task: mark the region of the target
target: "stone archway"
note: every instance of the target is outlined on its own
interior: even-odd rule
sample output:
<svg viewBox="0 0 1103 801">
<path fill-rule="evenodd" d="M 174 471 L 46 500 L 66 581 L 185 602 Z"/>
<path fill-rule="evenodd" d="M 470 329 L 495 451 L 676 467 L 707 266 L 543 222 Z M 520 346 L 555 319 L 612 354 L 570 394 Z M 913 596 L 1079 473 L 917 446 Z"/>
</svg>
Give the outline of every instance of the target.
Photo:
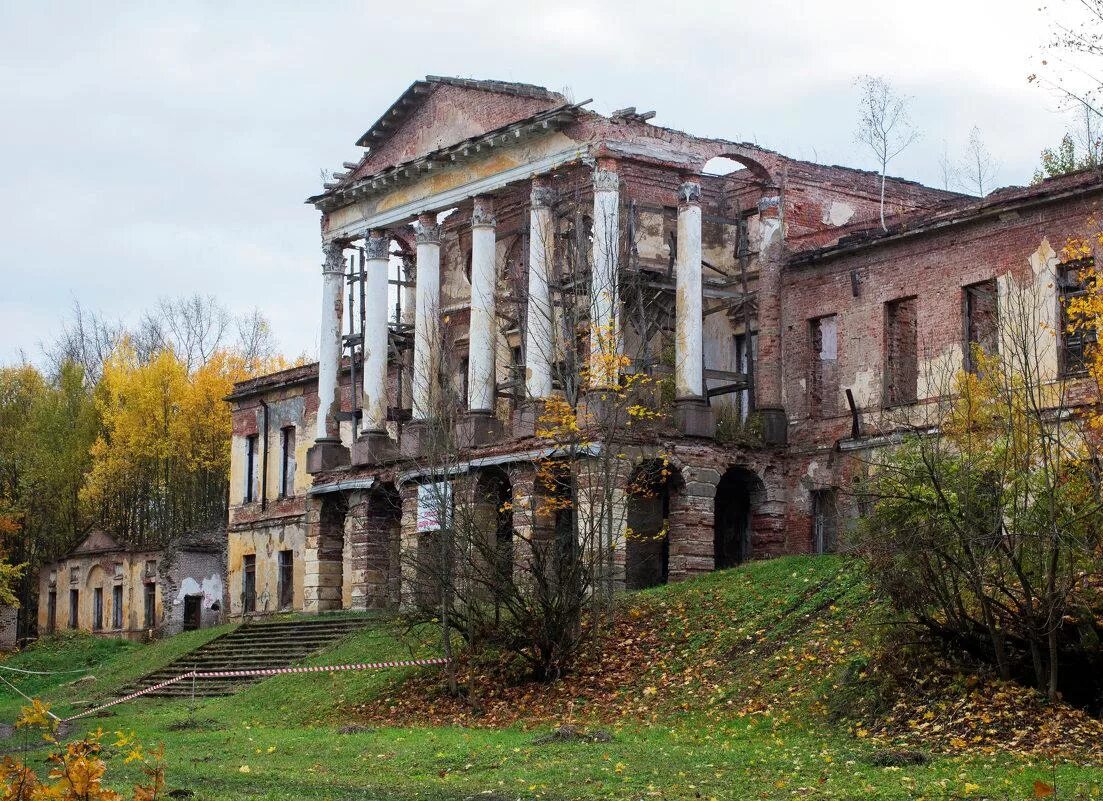
<svg viewBox="0 0 1103 801">
<path fill-rule="evenodd" d="M 713 552 L 715 569 L 723 569 L 736 566 L 753 557 L 755 539 L 754 518 L 756 512 L 766 499 L 766 489 L 761 479 L 746 466 L 731 466 L 722 475 L 716 487 L 713 522 L 714 528 L 714 543 Z"/>
<path fill-rule="evenodd" d="M 344 593 L 345 524 L 347 512 L 347 500 L 341 492 L 325 493 L 312 502 L 304 556 L 304 611 L 315 613 L 342 609 Z"/>
</svg>

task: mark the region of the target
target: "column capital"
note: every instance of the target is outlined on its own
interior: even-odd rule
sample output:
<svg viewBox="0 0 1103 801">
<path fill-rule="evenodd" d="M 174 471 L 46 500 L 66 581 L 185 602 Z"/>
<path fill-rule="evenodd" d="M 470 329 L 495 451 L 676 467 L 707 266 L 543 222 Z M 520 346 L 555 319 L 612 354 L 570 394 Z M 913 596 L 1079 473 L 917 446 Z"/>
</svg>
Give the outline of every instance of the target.
<svg viewBox="0 0 1103 801">
<path fill-rule="evenodd" d="M 344 260 L 343 255 L 344 247 L 344 243 L 340 241 L 331 241 L 323 245 L 324 260 L 322 267 L 323 274 L 329 274 L 333 273 L 344 274 Z"/>
<path fill-rule="evenodd" d="M 436 216 L 433 214 L 423 214 L 418 216 L 416 225 L 415 238 L 417 244 L 439 244 L 441 232 L 440 226 L 436 221 Z"/>
<path fill-rule="evenodd" d="M 691 206 L 700 205 L 701 199 L 701 186 L 699 181 L 695 179 L 687 179 L 680 184 L 678 192 L 679 206 Z"/>
<path fill-rule="evenodd" d="M 494 215 L 494 203 L 493 198 L 482 196 L 474 198 L 471 215 L 471 225 L 473 228 L 478 227 L 494 227 L 496 224 L 496 219 Z"/>
<path fill-rule="evenodd" d="M 377 229 L 373 229 L 365 239 L 365 258 L 368 260 L 385 260 L 389 258 L 390 244 L 390 240 L 385 231 Z"/>
<path fill-rule="evenodd" d="M 594 192 L 615 192 L 619 191 L 619 176 L 615 168 L 615 162 L 610 162 L 610 160 L 602 159 L 594 169 L 592 174 L 593 186 Z"/>
<path fill-rule="evenodd" d="M 532 182 L 530 198 L 532 208 L 549 208 L 553 205 L 555 198 L 555 190 L 545 179 L 539 178 L 534 178 Z"/>
</svg>

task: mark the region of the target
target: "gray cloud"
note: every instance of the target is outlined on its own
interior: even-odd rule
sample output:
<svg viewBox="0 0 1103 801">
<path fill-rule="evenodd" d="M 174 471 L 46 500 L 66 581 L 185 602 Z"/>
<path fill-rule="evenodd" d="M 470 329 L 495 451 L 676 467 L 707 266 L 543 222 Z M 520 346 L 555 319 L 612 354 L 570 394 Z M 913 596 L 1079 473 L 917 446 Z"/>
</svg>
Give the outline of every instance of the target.
<svg viewBox="0 0 1103 801">
<path fill-rule="evenodd" d="M 301 201 L 318 188 L 318 171 L 358 155 L 353 141 L 411 80 L 428 73 L 522 80 L 571 90 L 577 100 L 592 96 L 599 111 L 629 105 L 658 110 L 657 122 L 697 133 L 752 140 L 799 157 L 872 166 L 853 141 L 854 75 L 863 72 L 884 74 L 915 99 L 915 114 L 925 138 L 894 165 L 895 173 L 935 183 L 942 139 L 961 144 L 976 124 L 1003 165 L 1001 183 L 1028 181 L 1041 148 L 1055 142 L 1066 125 L 1051 98 L 1024 80 L 1047 32 L 1031 2 L 1001 2 L 996 20 L 988 0 L 936 0 L 922 4 L 859 0 L 832 3 L 684 2 L 640 1 L 503 7 L 500 3 L 279 3 L 7 4 L 0 12 L 0 105 L 6 113 L 1 127 L 0 362 L 12 361 L 22 349 L 33 357 L 73 298 L 116 318 L 133 319 L 160 296 L 212 291 L 237 313 L 258 306 L 269 315 L 286 353 L 316 352 L 319 253 L 317 215 Z"/>
</svg>

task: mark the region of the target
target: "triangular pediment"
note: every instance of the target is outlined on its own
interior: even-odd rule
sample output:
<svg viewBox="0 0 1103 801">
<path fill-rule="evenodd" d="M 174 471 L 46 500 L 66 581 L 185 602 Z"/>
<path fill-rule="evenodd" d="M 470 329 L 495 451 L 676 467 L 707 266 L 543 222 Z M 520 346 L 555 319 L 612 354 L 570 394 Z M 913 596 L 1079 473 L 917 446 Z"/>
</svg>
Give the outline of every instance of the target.
<svg viewBox="0 0 1103 801">
<path fill-rule="evenodd" d="M 537 86 L 497 81 L 484 81 L 430 76 L 426 80 L 415 82 L 359 140 L 357 144 L 370 148 L 365 158 L 342 178 L 342 183 L 406 162 L 550 109 L 557 108 L 567 102 L 562 95 Z"/>
<path fill-rule="evenodd" d="M 118 550 L 122 549 L 117 541 L 109 535 L 102 531 L 96 530 L 89 533 L 81 543 L 74 549 L 73 554 Z"/>
</svg>

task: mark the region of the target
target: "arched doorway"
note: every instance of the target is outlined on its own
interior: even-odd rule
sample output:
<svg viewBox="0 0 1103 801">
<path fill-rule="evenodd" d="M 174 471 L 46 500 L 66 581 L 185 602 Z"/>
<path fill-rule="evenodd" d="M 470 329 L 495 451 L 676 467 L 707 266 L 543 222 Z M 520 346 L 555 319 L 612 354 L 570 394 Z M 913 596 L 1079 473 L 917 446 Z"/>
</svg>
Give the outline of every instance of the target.
<svg viewBox="0 0 1103 801">
<path fill-rule="evenodd" d="M 665 460 L 653 459 L 641 463 L 633 473 L 628 485 L 627 519 L 628 533 L 625 551 L 625 584 L 627 589 L 634 590 L 665 584 L 669 574 L 669 522 L 672 495 L 680 486 L 680 475 Z"/>
<path fill-rule="evenodd" d="M 392 482 L 373 485 L 368 495 L 368 516 L 364 540 L 367 583 L 364 593 L 367 608 L 397 608 L 400 601 L 401 569 L 401 536 L 402 500 L 399 491 Z"/>
<path fill-rule="evenodd" d="M 717 484 L 714 503 L 714 569 L 723 569 L 736 566 L 751 558 L 753 539 L 753 513 L 766 497 L 765 487 L 757 475 L 746 467 L 736 466 L 728 468 Z"/>
<path fill-rule="evenodd" d="M 318 604 L 317 612 L 341 609 L 344 602 L 345 543 L 345 523 L 347 511 L 347 500 L 342 493 L 329 493 L 322 496 L 318 527 L 317 569 L 319 585 L 317 590 Z M 265 609 L 269 605 L 266 600 Z"/>
</svg>

